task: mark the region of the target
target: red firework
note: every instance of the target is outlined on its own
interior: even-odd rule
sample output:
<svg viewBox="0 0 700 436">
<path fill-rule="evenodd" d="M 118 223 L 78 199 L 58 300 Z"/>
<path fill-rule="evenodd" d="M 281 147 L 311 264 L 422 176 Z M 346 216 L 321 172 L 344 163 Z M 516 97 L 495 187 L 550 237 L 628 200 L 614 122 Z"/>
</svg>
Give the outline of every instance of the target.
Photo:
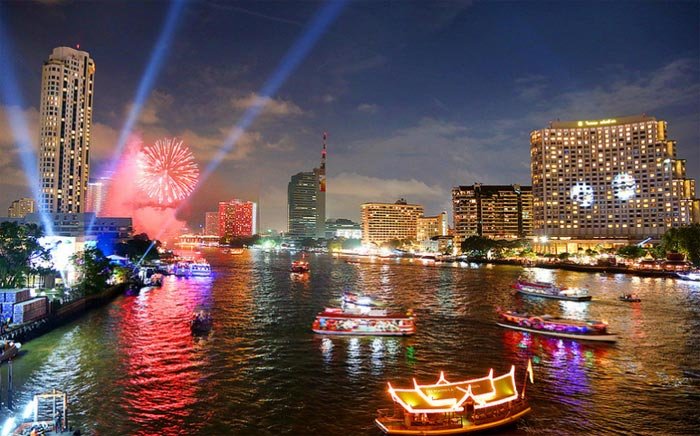
<svg viewBox="0 0 700 436">
<path fill-rule="evenodd" d="M 139 154 L 138 160 L 139 174 L 136 185 L 152 200 L 161 205 L 166 206 L 184 200 L 193 192 L 199 175 L 199 171 L 193 155 L 189 148 L 181 140 L 174 138 L 163 138 L 155 142 L 155 144 L 144 148 Z"/>
</svg>

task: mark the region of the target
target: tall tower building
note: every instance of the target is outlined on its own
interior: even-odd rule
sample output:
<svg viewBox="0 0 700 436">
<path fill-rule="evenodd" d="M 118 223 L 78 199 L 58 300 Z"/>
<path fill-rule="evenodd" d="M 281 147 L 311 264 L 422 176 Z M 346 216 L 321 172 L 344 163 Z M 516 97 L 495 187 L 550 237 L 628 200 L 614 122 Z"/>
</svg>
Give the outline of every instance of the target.
<svg viewBox="0 0 700 436">
<path fill-rule="evenodd" d="M 531 173 L 533 184 L 535 235 L 552 239 L 596 240 L 611 239 L 643 240 L 649 237 L 659 239 L 667 229 L 697 222 L 700 203 L 695 197 L 695 181 L 686 177 L 685 161 L 676 156 L 676 143 L 667 137 L 667 122 L 643 115 L 611 119 L 562 122 L 552 122 L 549 127 L 531 132 Z"/>
<path fill-rule="evenodd" d="M 326 220 L 325 205 L 326 181 L 326 144 L 327 134 L 324 132 L 320 167 L 310 172 L 301 172 L 291 177 L 288 187 L 288 236 L 296 238 L 325 238 L 325 224 Z"/>
<path fill-rule="evenodd" d="M 40 139 L 39 164 L 42 186 L 41 210 L 54 213 L 82 213 L 86 209 L 89 172 L 89 157 L 91 130 L 95 65 L 88 53 L 67 47 L 59 47 L 54 49 L 48 60 L 43 64 L 40 112 Z"/>
</svg>

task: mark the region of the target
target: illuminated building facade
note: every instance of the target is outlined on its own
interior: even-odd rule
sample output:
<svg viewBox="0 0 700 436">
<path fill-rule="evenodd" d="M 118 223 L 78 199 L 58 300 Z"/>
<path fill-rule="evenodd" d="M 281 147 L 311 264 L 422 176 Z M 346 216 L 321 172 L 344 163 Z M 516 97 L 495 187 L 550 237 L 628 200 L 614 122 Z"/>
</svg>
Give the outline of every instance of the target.
<svg viewBox="0 0 700 436">
<path fill-rule="evenodd" d="M 254 235 L 257 231 L 257 204 L 254 202 L 234 199 L 229 202 L 219 202 L 218 221 L 218 236 L 227 238 L 236 237 L 248 237 Z"/>
<path fill-rule="evenodd" d="M 109 187 L 109 179 L 105 178 L 100 178 L 100 179 L 92 181 L 88 183 L 86 198 L 86 212 L 92 212 L 101 217 L 100 213 L 103 209 Z"/>
<path fill-rule="evenodd" d="M 23 218 L 28 214 L 32 213 L 36 211 L 36 204 L 34 200 L 30 198 L 22 198 L 12 202 L 10 207 L 8 209 L 8 217 L 13 218 Z"/>
<path fill-rule="evenodd" d="M 361 205 L 361 214 L 362 238 L 363 244 L 371 244 L 380 245 L 386 241 L 411 239 L 415 241 L 417 238 L 417 222 L 418 218 L 423 216 L 424 209 L 423 206 L 415 204 L 408 204 L 405 200 L 401 199 L 394 203 L 365 203 Z"/>
<path fill-rule="evenodd" d="M 695 181 L 686 177 L 685 161 L 676 157 L 676 143 L 667 137 L 667 123 L 650 116 L 632 116 L 620 118 L 592 121 L 552 122 L 549 127 L 531 132 L 531 171 L 534 201 L 534 231 L 536 236 L 558 239 L 616 239 L 641 240 L 648 238 L 659 239 L 668 228 L 683 226 L 697 221 L 700 203 L 695 198 Z"/>
<path fill-rule="evenodd" d="M 340 238 L 351 239 L 362 239 L 362 232 L 360 224 L 348 219 L 339 218 L 337 219 L 328 219 L 326 222 L 326 239 Z"/>
<path fill-rule="evenodd" d="M 455 234 L 460 242 L 471 236 L 480 236 L 495 239 L 513 239 L 524 238 L 532 235 L 533 223 L 533 203 L 532 188 L 528 186 L 512 185 L 485 185 L 479 183 L 469 186 L 457 186 L 452 189 L 453 214 Z"/>
<path fill-rule="evenodd" d="M 444 211 L 437 216 L 427 217 L 418 217 L 416 224 L 416 240 L 419 242 L 431 239 L 436 236 L 447 236 L 449 229 L 447 212 Z"/>
<path fill-rule="evenodd" d="M 95 64 L 87 52 L 77 50 L 67 47 L 59 47 L 54 49 L 48 60 L 43 64 L 40 111 L 40 136 L 39 167 L 41 175 L 42 195 L 39 206 L 41 210 L 48 212 L 69 213 L 80 213 L 86 210 L 86 197 L 89 174 L 89 152 L 90 148 Z"/>
<path fill-rule="evenodd" d="M 214 235 L 219 236 L 219 212 L 205 212 L 205 218 L 204 235 Z"/>
<path fill-rule="evenodd" d="M 326 177 L 326 146 L 327 134 L 323 133 L 323 139 L 321 161 L 320 167 L 310 172 L 301 172 L 291 177 L 288 187 L 288 206 L 287 211 L 288 231 L 287 235 L 292 238 L 326 238 L 326 232 L 325 226 L 326 220 L 325 202 L 327 182 Z"/>
</svg>

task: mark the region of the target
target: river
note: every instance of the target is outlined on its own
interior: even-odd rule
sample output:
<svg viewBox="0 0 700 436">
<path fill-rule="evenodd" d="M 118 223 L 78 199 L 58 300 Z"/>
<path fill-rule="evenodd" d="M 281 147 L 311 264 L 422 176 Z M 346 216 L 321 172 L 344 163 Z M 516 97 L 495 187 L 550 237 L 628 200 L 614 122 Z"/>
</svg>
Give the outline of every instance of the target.
<svg viewBox="0 0 700 436">
<path fill-rule="evenodd" d="M 448 380 L 481 377 L 492 367 L 497 376 L 516 364 L 516 380 L 521 384 L 529 357 L 533 362 L 535 383 L 526 387 L 534 411 L 527 418 L 504 430 L 503 434 L 635 434 L 692 435 L 700 431 L 700 283 L 663 279 L 502 266 L 438 267 L 406 262 L 382 261 L 355 264 L 325 255 L 310 255 L 311 274 L 299 277 L 288 272 L 294 254 L 247 251 L 240 255 L 224 254 L 214 249 L 203 252 L 215 271 L 211 278 L 166 278 L 163 287 L 143 291 L 137 296 L 124 296 L 70 324 L 25 344 L 13 363 L 14 405 L 20 410 L 34 394 L 54 388 L 68 391 L 70 407 L 69 422 L 87 434 L 108 435 L 250 435 L 379 435 L 373 423 L 377 408 L 392 407 L 386 386 L 409 387 L 413 378 L 423 382 L 435 381 L 442 369 Z M 323 307 L 338 305 L 343 290 L 363 291 L 398 308 L 412 308 L 417 318 L 417 334 L 411 338 L 371 337 L 322 337 L 309 331 L 314 317 Z M 495 324 L 497 306 L 584 319 L 605 319 L 620 338 L 614 346 L 548 338 L 504 329 Z M 593 296 L 591 303 L 561 302 L 513 295 L 510 285 L 524 272 L 537 279 L 588 288 Z M 212 311 L 215 329 L 208 339 L 193 338 L 186 321 L 198 307 Z M 618 294 L 632 290 L 640 295 L 642 303 L 618 302 Z M 7 363 L 1 367 L 3 407 L 7 401 Z M 3 422 L 11 414 L 2 407 Z"/>
</svg>

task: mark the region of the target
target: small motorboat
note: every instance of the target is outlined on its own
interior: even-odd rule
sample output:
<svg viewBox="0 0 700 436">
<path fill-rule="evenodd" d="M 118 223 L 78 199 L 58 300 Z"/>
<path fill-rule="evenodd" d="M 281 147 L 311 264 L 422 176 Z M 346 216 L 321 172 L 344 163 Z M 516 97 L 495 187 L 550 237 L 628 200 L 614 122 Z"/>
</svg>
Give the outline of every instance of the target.
<svg viewBox="0 0 700 436">
<path fill-rule="evenodd" d="M 194 313 L 190 321 L 190 327 L 193 334 L 198 335 L 205 335 L 209 333 L 212 328 L 213 322 L 212 318 L 210 314 L 204 311 L 199 311 Z"/>
<path fill-rule="evenodd" d="M 0 340 L 0 362 L 14 358 L 18 353 L 21 347 L 21 343 L 10 340 Z"/>
<path fill-rule="evenodd" d="M 631 293 L 627 293 L 619 296 L 619 300 L 625 302 L 641 302 L 641 298 L 638 297 L 637 294 Z"/>
</svg>

